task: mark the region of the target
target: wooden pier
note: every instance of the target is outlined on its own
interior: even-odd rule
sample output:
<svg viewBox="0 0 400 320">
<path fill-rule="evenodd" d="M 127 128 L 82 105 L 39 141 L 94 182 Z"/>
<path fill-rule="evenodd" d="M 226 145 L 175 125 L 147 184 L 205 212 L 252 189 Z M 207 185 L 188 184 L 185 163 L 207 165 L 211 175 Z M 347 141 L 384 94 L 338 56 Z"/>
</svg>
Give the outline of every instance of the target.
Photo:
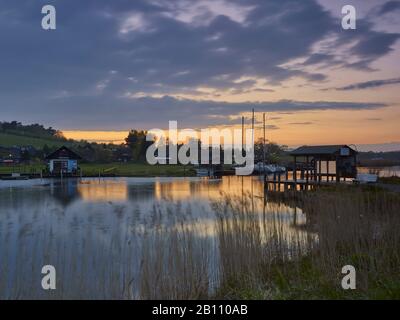
<svg viewBox="0 0 400 320">
<path fill-rule="evenodd" d="M 314 190 L 316 187 L 321 186 L 337 185 L 338 183 L 335 179 L 320 181 L 301 179 L 287 179 L 283 175 L 283 177 L 278 173 L 274 178 L 269 177 L 265 177 L 264 186 L 265 191 L 283 191 L 294 190 L 299 191 Z M 340 182 L 346 182 L 348 183 L 349 181 L 343 180 Z"/>
<path fill-rule="evenodd" d="M 303 146 L 290 153 L 294 158 L 293 164 L 289 166 L 284 174 L 280 173 L 275 173 L 264 177 L 264 187 L 265 191 L 308 190 L 312 190 L 319 186 L 334 185 L 338 183 L 347 182 L 351 179 L 355 179 L 357 174 L 356 163 L 356 159 L 357 151 L 346 145 L 336 145 L 332 146 Z M 300 158 L 304 161 L 299 161 Z"/>
</svg>

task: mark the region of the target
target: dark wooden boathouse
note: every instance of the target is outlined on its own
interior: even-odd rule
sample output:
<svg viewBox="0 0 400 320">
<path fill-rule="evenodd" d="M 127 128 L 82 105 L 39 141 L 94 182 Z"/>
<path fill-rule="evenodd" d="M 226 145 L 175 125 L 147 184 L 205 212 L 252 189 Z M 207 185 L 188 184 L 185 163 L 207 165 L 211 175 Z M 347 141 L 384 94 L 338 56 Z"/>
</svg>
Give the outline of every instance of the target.
<svg viewBox="0 0 400 320">
<path fill-rule="evenodd" d="M 270 175 L 266 177 L 264 187 L 266 191 L 270 190 L 277 191 L 289 189 L 300 190 L 307 190 L 312 189 L 319 185 L 336 183 L 356 178 L 357 174 L 357 151 L 347 145 L 327 145 L 323 146 L 302 146 L 289 153 L 293 158 L 293 162 L 287 168 L 283 178 L 281 173 L 274 173 L 272 180 Z M 291 171 L 291 177 L 289 174 Z"/>
<path fill-rule="evenodd" d="M 83 159 L 82 157 L 67 147 L 63 146 L 57 150 L 46 157 L 48 164 L 48 170 L 51 175 L 76 175 L 78 172 L 78 161 Z"/>
<path fill-rule="evenodd" d="M 357 174 L 357 151 L 347 145 L 325 145 L 321 146 L 303 146 L 294 150 L 289 154 L 294 158 L 293 165 L 293 179 L 296 180 L 300 170 L 300 179 L 312 180 L 320 182 L 323 181 L 334 181 L 338 182 L 351 178 L 356 178 Z"/>
</svg>

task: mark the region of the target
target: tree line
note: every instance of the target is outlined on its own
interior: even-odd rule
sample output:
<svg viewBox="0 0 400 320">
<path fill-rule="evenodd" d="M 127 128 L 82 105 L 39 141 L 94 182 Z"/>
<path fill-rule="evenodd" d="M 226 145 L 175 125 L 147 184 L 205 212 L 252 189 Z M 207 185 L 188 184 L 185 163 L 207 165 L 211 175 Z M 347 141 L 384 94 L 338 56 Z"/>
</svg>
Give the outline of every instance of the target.
<svg viewBox="0 0 400 320">
<path fill-rule="evenodd" d="M 14 121 L 9 122 L 0 122 L 0 132 L 39 138 L 54 139 L 62 143 L 76 152 L 81 155 L 84 161 L 101 163 L 120 162 L 129 162 L 146 163 L 146 152 L 149 146 L 153 144 L 153 141 L 146 141 L 147 131 L 134 129 L 130 130 L 123 144 L 102 143 L 90 142 L 84 140 L 78 141 L 65 138 L 61 131 L 50 127 L 47 128 L 39 124 L 35 124 L 25 125 L 20 122 Z M 255 142 L 255 161 L 262 161 L 264 157 L 262 152 L 266 151 L 265 160 L 270 163 L 278 163 L 284 157 L 286 147 L 270 142 L 264 147 L 261 139 Z M 49 145 L 45 144 L 42 148 L 37 149 L 33 148 L 25 148 L 28 146 L 19 146 L 24 161 L 38 161 L 42 160 L 48 155 L 58 149 L 57 145 Z M 223 150 L 221 147 L 221 159 L 223 159 Z M 178 144 L 178 150 L 184 144 Z M 169 152 L 167 146 L 167 158 Z M 199 141 L 199 147 L 201 147 L 201 142 Z"/>
<path fill-rule="evenodd" d="M 16 121 L 12 121 L 10 122 L 0 122 L 0 132 L 5 133 L 17 135 L 33 137 L 38 138 L 50 138 L 62 140 L 66 140 L 64 136 L 60 130 L 57 130 L 51 127 L 46 128 L 42 125 L 38 124 L 33 124 L 25 125 L 20 122 Z"/>
</svg>

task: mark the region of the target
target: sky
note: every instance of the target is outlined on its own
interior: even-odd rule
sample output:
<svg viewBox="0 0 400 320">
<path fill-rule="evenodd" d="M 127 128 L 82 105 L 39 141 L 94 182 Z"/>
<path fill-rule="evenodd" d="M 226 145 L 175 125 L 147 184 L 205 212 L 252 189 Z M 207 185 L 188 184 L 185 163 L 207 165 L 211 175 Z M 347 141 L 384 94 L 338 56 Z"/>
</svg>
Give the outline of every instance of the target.
<svg viewBox="0 0 400 320">
<path fill-rule="evenodd" d="M 61 129 L 67 137 L 102 142 L 121 142 L 129 129 L 167 128 L 169 120 L 177 120 L 179 128 L 237 127 L 243 115 L 250 124 L 251 109 L 255 107 L 257 135 L 261 135 L 262 113 L 267 113 L 267 139 L 291 146 L 318 144 L 344 144 L 371 145 L 375 149 L 400 149 L 400 40 L 400 1 L 394 0 L 181 0 L 86 0 L 78 1 L 56 0 L 0 0 L 0 121 L 16 120 L 25 123 L 38 123 Z M 48 3 L 56 8 L 57 30 L 43 30 L 41 7 Z M 343 30 L 341 8 L 347 4 L 354 5 L 357 13 L 356 30 Z"/>
</svg>

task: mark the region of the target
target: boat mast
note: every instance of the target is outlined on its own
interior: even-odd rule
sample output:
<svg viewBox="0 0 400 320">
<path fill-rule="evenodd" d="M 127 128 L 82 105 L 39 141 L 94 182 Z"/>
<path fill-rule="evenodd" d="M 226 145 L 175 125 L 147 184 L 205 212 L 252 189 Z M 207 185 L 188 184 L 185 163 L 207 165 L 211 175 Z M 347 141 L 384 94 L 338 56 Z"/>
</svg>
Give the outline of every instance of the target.
<svg viewBox="0 0 400 320">
<path fill-rule="evenodd" d="M 267 114 L 263 113 L 263 169 L 265 174 L 265 170 L 266 152 L 266 115 Z"/>
</svg>

